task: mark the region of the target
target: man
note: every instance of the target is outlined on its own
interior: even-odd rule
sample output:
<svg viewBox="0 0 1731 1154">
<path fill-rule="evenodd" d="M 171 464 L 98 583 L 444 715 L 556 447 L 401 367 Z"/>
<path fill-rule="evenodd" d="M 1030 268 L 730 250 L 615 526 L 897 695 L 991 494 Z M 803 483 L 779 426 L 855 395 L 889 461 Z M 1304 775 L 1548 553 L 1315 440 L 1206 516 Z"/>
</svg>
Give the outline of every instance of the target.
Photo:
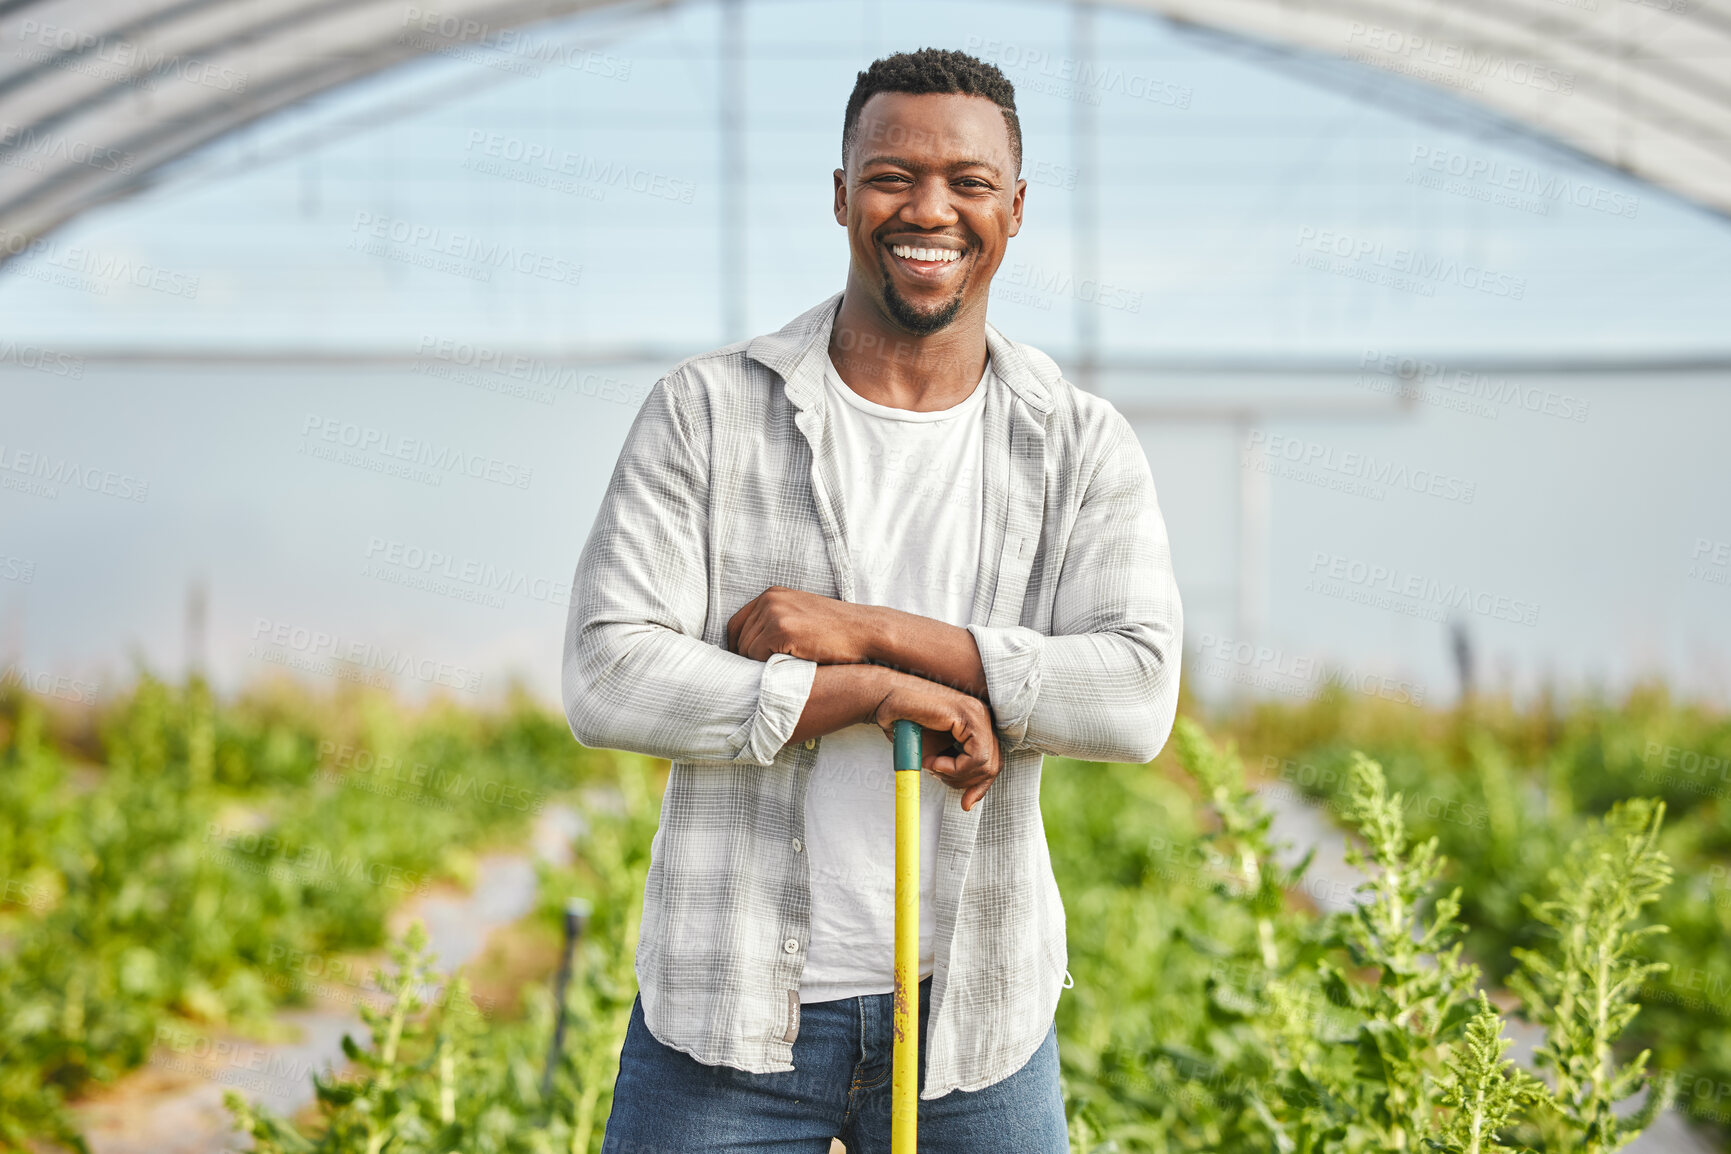
<svg viewBox="0 0 1731 1154">
<path fill-rule="evenodd" d="M 653 387 L 631 428 L 577 569 L 564 652 L 564 698 L 573 733 L 586 746 L 635 750 L 673 761 L 648 873 L 636 967 L 641 990 L 627 1031 L 604 1151 L 826 1151 L 835 1135 L 854 1153 L 888 1150 L 893 916 L 893 721 L 910 718 L 923 726 L 919 1137 L 922 1151 L 1067 1151 L 1053 1017 L 1066 966 L 1065 924 L 1038 809 L 1043 754 L 1137 763 L 1152 760 L 1169 734 L 1176 703 L 1182 615 L 1149 466 L 1128 423 L 1109 403 L 1071 387 L 1046 355 L 1007 339 L 986 321 L 989 284 L 1022 220 L 1021 140 L 1012 87 L 996 68 L 962 53 L 929 49 L 879 59 L 860 75 L 844 116 L 843 167 L 834 172 L 834 216 L 847 230 L 851 261 L 845 289 L 776 332 L 685 361 Z"/>
</svg>

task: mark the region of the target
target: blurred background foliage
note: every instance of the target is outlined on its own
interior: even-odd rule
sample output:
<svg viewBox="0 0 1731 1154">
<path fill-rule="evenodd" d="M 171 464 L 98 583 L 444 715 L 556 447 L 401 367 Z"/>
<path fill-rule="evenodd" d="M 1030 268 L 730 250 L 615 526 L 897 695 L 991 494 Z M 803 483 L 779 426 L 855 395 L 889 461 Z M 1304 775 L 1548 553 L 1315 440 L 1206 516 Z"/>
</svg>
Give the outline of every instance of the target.
<svg viewBox="0 0 1731 1154">
<path fill-rule="evenodd" d="M 1401 1084 L 1393 1065 L 1366 1067 L 1365 1045 L 1393 1045 L 1439 1134 L 1481 984 L 1504 1014 L 1521 1014 L 1519 951 L 1560 959 L 1565 946 L 1532 903 L 1573 898 L 1612 910 L 1614 894 L 1582 879 L 1618 853 L 1675 869 L 1604 916 L 1625 968 L 1648 968 L 1624 992 L 1640 1012 L 1607 1034 L 1605 1060 L 1652 1068 L 1698 1121 L 1720 1122 L 1717 1086 L 1731 1084 L 1731 941 L 1725 767 L 1731 760 L 1731 719 L 1649 685 L 1618 700 L 1470 697 L 1457 707 L 1427 710 L 1330 688 L 1310 702 L 1203 710 L 1187 697 L 1177 736 L 1149 767 L 1048 760 L 1042 793 L 1052 859 L 1067 909 L 1073 979 L 1057 1009 L 1065 1078 L 1077 1147 L 1128 1150 L 1267 1149 L 1270 1132 L 1309 1133 L 1315 1149 L 1373 1149 L 1390 1134 L 1343 1129 L 1336 1123 L 1355 1093 Z M 362 686 L 315 694 L 285 680 L 219 701 L 196 676 L 174 685 L 143 672 L 123 696 L 82 708 L 8 687 L 0 698 L 0 1025 L 7 1057 L 0 1081 L 4 1142 L 49 1138 L 76 1145 L 76 1103 L 150 1061 L 173 1030 L 273 1038 L 273 1014 L 309 1001 L 302 958 L 386 960 L 377 988 L 426 959 L 387 930 L 391 912 L 420 894 L 470 885 L 478 854 L 521 847 L 548 804 L 571 804 L 584 816 L 570 864 L 540 864 L 537 908 L 502 940 L 525 955 L 496 1011 L 465 1029 L 451 1016 L 467 995 L 407 1008 L 395 1063 L 332 1076 L 315 1111 L 295 1122 L 235 1102 L 258 1142 L 347 1150 L 356 1116 L 400 1118 L 434 1148 L 466 1126 L 463 1149 L 585 1148 L 598 1143 L 635 982 L 630 961 L 666 763 L 576 745 L 563 718 L 519 694 L 492 711 L 435 700 L 414 707 Z M 1303 863 L 1271 833 L 1270 807 L 1321 806 L 1364 852 L 1364 874 L 1387 881 L 1348 912 L 1322 910 L 1303 887 Z M 567 1001 L 569 1040 L 548 1094 L 537 1085 L 554 1008 L 549 990 L 564 903 L 577 896 L 593 905 Z M 1386 917 L 1411 921 L 1413 953 L 1367 912 L 1403 893 Z M 1510 1138 L 1553 1150 L 1531 1109 Z M 353 1049 L 378 1064 L 377 1038 Z M 1440 963 L 1458 936 L 1459 965 Z"/>
</svg>

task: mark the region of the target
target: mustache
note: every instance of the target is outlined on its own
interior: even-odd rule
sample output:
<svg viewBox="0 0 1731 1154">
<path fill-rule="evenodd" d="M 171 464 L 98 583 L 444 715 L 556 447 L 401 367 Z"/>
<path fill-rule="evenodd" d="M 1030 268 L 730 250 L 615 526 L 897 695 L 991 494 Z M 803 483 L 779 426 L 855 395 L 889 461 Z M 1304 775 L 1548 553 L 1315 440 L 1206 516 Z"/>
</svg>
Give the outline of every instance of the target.
<svg viewBox="0 0 1731 1154">
<path fill-rule="evenodd" d="M 950 241 L 960 246 L 960 252 L 967 253 L 973 251 L 976 245 L 967 238 L 942 233 L 924 234 L 908 234 L 899 230 L 895 235 L 906 236 L 918 236 L 919 241 Z M 876 235 L 874 239 L 881 244 L 894 244 L 898 243 L 917 244 L 916 240 L 889 240 L 891 233 L 886 232 Z"/>
</svg>

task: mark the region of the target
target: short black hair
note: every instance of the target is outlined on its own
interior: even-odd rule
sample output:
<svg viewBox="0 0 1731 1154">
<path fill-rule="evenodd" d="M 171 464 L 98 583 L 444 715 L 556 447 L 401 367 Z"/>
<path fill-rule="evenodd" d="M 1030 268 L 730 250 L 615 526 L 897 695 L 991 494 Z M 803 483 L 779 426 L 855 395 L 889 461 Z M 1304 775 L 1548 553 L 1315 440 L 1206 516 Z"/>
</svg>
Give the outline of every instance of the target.
<svg viewBox="0 0 1731 1154">
<path fill-rule="evenodd" d="M 845 110 L 842 155 L 844 169 L 858 134 L 858 117 L 869 97 L 884 92 L 919 94 L 953 94 L 983 96 L 1001 107 L 1010 138 L 1015 174 L 1020 175 L 1022 159 L 1022 139 L 1013 86 L 997 66 L 963 52 L 929 47 L 879 58 L 859 74 Z"/>
</svg>

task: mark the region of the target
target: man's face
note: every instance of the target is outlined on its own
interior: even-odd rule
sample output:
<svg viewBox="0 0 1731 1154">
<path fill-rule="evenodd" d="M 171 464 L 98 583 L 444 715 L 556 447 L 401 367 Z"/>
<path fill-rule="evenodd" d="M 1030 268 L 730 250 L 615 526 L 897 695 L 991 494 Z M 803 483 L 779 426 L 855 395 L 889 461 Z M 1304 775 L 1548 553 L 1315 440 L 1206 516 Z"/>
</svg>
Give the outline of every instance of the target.
<svg viewBox="0 0 1731 1154">
<path fill-rule="evenodd" d="M 912 335 L 925 336 L 947 327 L 966 305 L 985 301 L 991 279 L 1002 261 L 1008 240 L 1019 231 L 1026 182 L 1016 177 L 1009 130 L 999 106 L 985 97 L 950 94 L 877 93 L 863 105 L 847 169 L 835 170 L 835 220 L 848 229 L 853 272 L 850 282 L 865 285 L 884 314 Z"/>
</svg>

